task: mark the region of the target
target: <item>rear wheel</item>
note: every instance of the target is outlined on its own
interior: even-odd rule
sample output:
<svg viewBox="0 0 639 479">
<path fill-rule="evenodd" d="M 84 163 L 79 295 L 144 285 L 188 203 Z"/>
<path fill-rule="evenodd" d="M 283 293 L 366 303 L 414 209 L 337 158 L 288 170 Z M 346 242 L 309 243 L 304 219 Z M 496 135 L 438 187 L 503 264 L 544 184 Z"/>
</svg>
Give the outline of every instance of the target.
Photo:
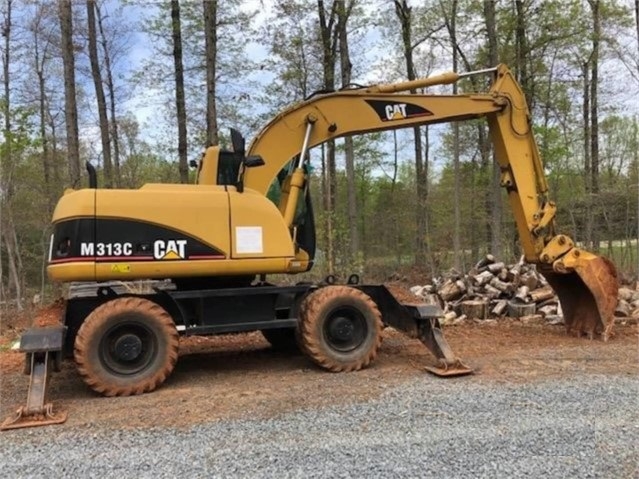
<svg viewBox="0 0 639 479">
<path fill-rule="evenodd" d="M 136 297 L 126 297 L 112 300 L 96 308 L 85 320 L 79 330 L 75 340 L 74 355 L 79 373 L 87 385 L 97 392 L 107 396 L 128 396 L 152 391 L 162 384 L 171 373 L 178 358 L 179 338 L 173 320 L 167 312 L 157 304 L 149 300 Z"/>
<path fill-rule="evenodd" d="M 304 301 L 300 316 L 300 337 L 304 351 L 318 365 L 333 372 L 352 371 L 367 367 L 376 357 L 381 341 L 382 320 L 380 312 L 372 299 L 360 290 L 346 286 L 326 286 L 311 293 Z"/>
</svg>

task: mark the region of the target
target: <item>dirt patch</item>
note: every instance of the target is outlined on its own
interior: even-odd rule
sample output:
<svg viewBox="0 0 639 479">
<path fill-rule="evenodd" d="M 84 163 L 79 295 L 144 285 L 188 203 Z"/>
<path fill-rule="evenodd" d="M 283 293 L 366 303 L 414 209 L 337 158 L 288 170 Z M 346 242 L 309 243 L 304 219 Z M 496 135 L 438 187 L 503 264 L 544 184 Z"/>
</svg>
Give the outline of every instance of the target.
<svg viewBox="0 0 639 479">
<path fill-rule="evenodd" d="M 395 298 L 398 302 L 406 304 L 412 304 L 422 302 L 422 300 L 410 292 L 408 286 L 399 282 L 388 282 L 384 284 L 384 285 Z"/>
<path fill-rule="evenodd" d="M 60 298 L 49 305 L 38 310 L 34 320 L 34 325 L 39 327 L 54 326 L 62 323 L 66 305 L 64 298 Z"/>
<path fill-rule="evenodd" d="M 192 337 L 181 339 L 180 358 L 173 374 L 161 388 L 150 394 L 121 398 L 103 398 L 91 392 L 78 376 L 72 361 L 66 361 L 61 372 L 53 376 L 49 395 L 56 407 L 69 410 L 69 419 L 61 428 L 93 427 L 120 428 L 163 426 L 187 427 L 218 419 L 244 417 L 272 417 L 284 412 L 375 398 L 399 384 L 411 381 L 442 381 L 424 372 L 423 366 L 436 364 L 434 359 L 419 341 L 410 339 L 387 327 L 379 356 L 373 366 L 360 372 L 335 374 L 319 370 L 303 354 L 285 353 L 274 351 L 259 333 L 254 333 L 212 337 Z M 567 336 L 563 327 L 507 320 L 469 323 L 445 328 L 445 334 L 455 353 L 477 372 L 472 376 L 444 380 L 465 381 L 469 387 L 486 382 L 522 383 L 548 378 L 573 377 L 577 375 L 607 374 L 636 376 L 639 372 L 637 357 L 638 334 L 636 325 L 619 325 L 615 337 L 607 343 Z M 21 374 L 23 355 L 7 350 L 0 352 L 0 420 L 26 401 L 28 377 Z"/>
<path fill-rule="evenodd" d="M 5 349 L 20 336 L 23 331 L 33 326 L 40 326 L 38 327 L 58 325 L 62 322 L 66 304 L 64 298 L 60 298 L 55 301 L 45 306 L 40 307 L 36 309 L 28 309 L 21 312 L 14 312 L 4 313 L 0 325 L 0 350 Z"/>
</svg>

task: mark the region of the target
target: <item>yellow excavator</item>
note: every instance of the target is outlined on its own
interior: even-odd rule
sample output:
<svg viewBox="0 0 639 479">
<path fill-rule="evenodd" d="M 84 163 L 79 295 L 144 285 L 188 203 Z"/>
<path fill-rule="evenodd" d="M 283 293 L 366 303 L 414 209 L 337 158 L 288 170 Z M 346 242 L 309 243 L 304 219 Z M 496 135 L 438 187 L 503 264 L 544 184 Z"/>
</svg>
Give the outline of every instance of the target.
<svg viewBox="0 0 639 479">
<path fill-rule="evenodd" d="M 368 366 L 376 357 L 384 324 L 420 339 L 439 361 L 428 370 L 440 375 L 458 375 L 472 372 L 453 353 L 442 335 L 438 319 L 442 313 L 436 306 L 399 303 L 383 285 L 361 284 L 357 275 L 351 275 L 346 284 L 337 284 L 333 276 L 318 284 L 276 285 L 266 281 L 267 274 L 298 273 L 311 269 L 315 252 L 315 229 L 309 187 L 309 150 L 316 145 L 341 136 L 486 117 L 501 175 L 501 186 L 506 188 L 526 261 L 537 264 L 560 298 L 567 331 L 607 339 L 611 333 L 618 286 L 615 268 L 609 261 L 578 248 L 568 236 L 555 232 L 556 205 L 548 198 L 548 188 L 523 92 L 508 67 L 502 66 L 463 74 L 451 73 L 400 83 L 357 87 L 317 94 L 277 115 L 261 130 L 246 151 L 241 135 L 232 129 L 233 152 L 209 146 L 198 165 L 197 184 L 147 184 L 136 190 L 97 189 L 96 172 L 89 166 L 89 188 L 65 191 L 54 212 L 48 271 L 51 280 L 72 283 L 63 327 L 35 334 L 21 349 L 27 354 L 34 392 L 30 391 L 28 403 L 5 427 L 32 425 L 35 413 L 43 416 L 38 423 L 61 422 L 44 398 L 49 369 L 58 367 L 61 354 L 73 355 L 81 378 L 95 391 L 106 396 L 141 394 L 156 389 L 170 375 L 177 360 L 179 335 L 217 334 L 260 330 L 273 346 L 289 347 L 295 344 L 318 365 L 330 371 L 352 371 Z M 491 75 L 494 81 L 487 92 L 452 95 L 407 93 L 411 90 L 452 83 L 471 75 Z M 154 280 L 145 292 L 121 286 L 136 280 Z M 271 189 L 279 189 L 278 201 L 269 199 Z"/>
</svg>

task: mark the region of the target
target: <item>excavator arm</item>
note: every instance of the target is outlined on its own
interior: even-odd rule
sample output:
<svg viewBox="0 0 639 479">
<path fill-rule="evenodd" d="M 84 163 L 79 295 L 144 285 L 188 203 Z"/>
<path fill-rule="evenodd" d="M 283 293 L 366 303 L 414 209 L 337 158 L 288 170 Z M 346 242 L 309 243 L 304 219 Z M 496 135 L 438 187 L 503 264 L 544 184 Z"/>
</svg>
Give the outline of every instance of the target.
<svg viewBox="0 0 639 479">
<path fill-rule="evenodd" d="M 293 159 L 293 165 L 284 186 L 280 209 L 287 226 L 292 227 L 299 196 L 305 189 L 306 176 L 302 165 L 309 149 L 334 138 L 365 133 L 486 117 L 501 173 L 501 186 L 506 189 L 525 257 L 528 262 L 537 263 L 559 296 L 568 330 L 590 335 L 601 334 L 606 340 L 611 332 L 618 287 L 615 267 L 607 260 L 577 248 L 571 238 L 555 231 L 556 204 L 549 200 L 548 187 L 538 149 L 533 135 L 529 111 L 522 90 L 509 69 L 503 64 L 495 68 L 462 74 L 450 73 L 396 84 L 378 85 L 317 95 L 282 112 L 263 128 L 250 145 L 247 155 L 264 159 L 264 166 L 245 170 L 243 181 L 245 186 L 265 194 L 279 171 Z M 407 92 L 435 85 L 452 84 L 467 75 L 493 73 L 493 82 L 487 92 L 455 95 L 411 94 Z"/>
</svg>

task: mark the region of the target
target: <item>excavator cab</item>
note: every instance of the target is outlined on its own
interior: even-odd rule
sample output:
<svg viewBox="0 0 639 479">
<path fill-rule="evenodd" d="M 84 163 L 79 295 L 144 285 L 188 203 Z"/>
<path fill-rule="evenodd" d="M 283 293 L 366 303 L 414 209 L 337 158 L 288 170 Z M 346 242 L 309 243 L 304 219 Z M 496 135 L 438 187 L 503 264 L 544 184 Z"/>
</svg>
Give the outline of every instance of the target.
<svg viewBox="0 0 639 479">
<path fill-rule="evenodd" d="M 242 159 L 233 152 L 227 150 L 223 150 L 218 146 L 209 146 L 198 163 L 198 170 L 196 180 L 197 185 L 236 185 Z"/>
<path fill-rule="evenodd" d="M 238 130 L 231 128 L 231 139 L 234 151 L 224 150 L 217 146 L 212 146 L 208 147 L 198 165 L 198 171 L 196 183 L 202 185 L 209 184 L 238 186 L 243 184 L 243 180 L 242 176 L 244 168 L 259 166 L 263 165 L 263 160 L 257 156 L 245 157 L 245 140 Z"/>
</svg>

